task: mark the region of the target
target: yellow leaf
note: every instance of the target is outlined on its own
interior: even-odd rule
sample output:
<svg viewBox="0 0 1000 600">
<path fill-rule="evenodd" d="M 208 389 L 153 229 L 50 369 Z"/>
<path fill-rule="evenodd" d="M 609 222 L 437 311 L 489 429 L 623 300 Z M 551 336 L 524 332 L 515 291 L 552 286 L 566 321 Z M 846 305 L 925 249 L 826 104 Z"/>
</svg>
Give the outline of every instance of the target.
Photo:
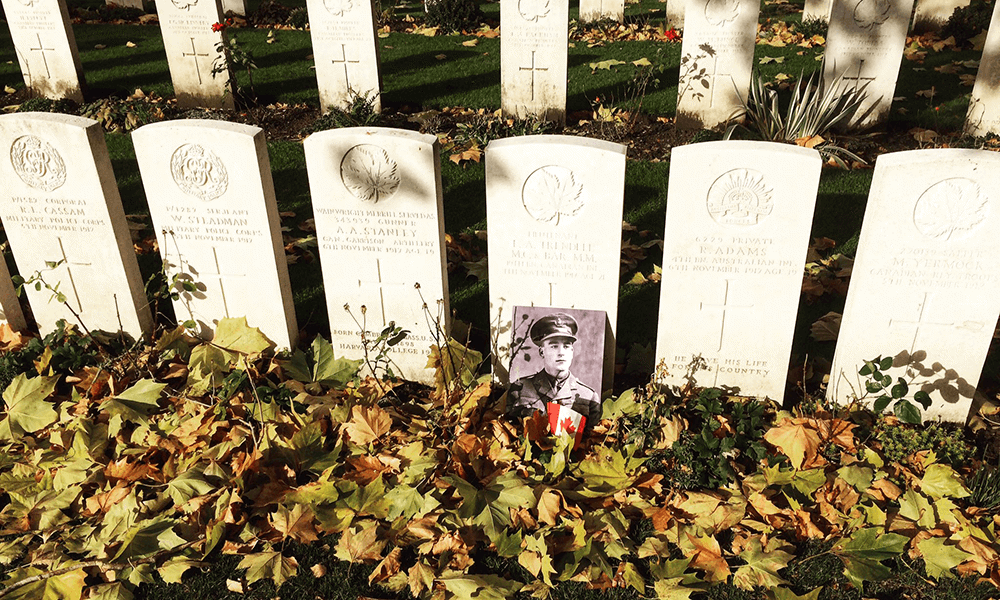
<svg viewBox="0 0 1000 600">
<path fill-rule="evenodd" d="M 129 41 L 126 43 L 126 47 L 130 48 L 134 48 L 138 45 L 133 42 Z"/>
<path fill-rule="evenodd" d="M 368 407 L 357 405 L 352 408 L 351 418 L 344 426 L 348 438 L 357 445 L 366 445 L 385 434 L 390 430 L 392 422 L 390 416 L 378 406 Z"/>
<path fill-rule="evenodd" d="M 817 456 L 821 442 L 819 434 L 815 429 L 808 427 L 799 419 L 786 419 L 777 426 L 771 428 L 763 435 L 766 441 L 790 458 L 793 468 L 800 469 L 804 464 Z"/>
<path fill-rule="evenodd" d="M 636 66 L 651 66 L 652 64 L 649 60 L 648 58 L 644 57 L 637 60 L 633 61 L 632 60 L 632 64 Z"/>
<path fill-rule="evenodd" d="M 478 44 L 479 38 L 474 38 L 469 40 L 462 42 L 462 45 L 468 47 L 474 47 Z"/>
</svg>

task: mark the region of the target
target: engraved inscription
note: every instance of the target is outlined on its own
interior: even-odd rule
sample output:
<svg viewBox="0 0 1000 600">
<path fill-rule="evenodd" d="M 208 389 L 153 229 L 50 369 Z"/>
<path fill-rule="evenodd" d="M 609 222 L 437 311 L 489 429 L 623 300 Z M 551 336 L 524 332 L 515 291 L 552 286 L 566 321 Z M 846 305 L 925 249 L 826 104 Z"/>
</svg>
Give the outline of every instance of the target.
<svg viewBox="0 0 1000 600">
<path fill-rule="evenodd" d="M 334 16 L 342 16 L 345 12 L 349 12 L 354 8 L 354 4 L 352 0 L 324 0 L 323 5 L 329 13 Z"/>
<path fill-rule="evenodd" d="M 961 178 L 949 178 L 930 186 L 918 199 L 914 207 L 913 222 L 920 233 L 929 238 L 940 241 L 959 240 L 968 238 L 984 223 L 989 214 L 989 201 L 981 192 L 979 185 L 969 179 Z"/>
<path fill-rule="evenodd" d="M 525 20 L 529 22 L 536 22 L 546 17 L 550 11 L 550 0 L 519 0 L 517 5 L 520 16 Z"/>
<path fill-rule="evenodd" d="M 889 18 L 892 5 L 891 0 L 860 0 L 855 7 L 852 14 L 855 24 L 862 29 L 870 30 L 883 23 Z"/>
<path fill-rule="evenodd" d="M 765 186 L 762 173 L 749 169 L 735 169 L 721 175 L 712 185 L 708 193 L 707 206 L 709 213 L 716 222 L 726 225 L 751 226 L 758 224 L 771 213 L 773 206 L 771 196 L 772 190 Z"/>
<path fill-rule="evenodd" d="M 226 168 L 216 154 L 198 144 L 184 144 L 177 148 L 171 157 L 170 168 L 173 179 L 179 188 L 185 193 L 205 201 L 215 200 L 223 195 L 228 187 L 228 176 Z"/>
<path fill-rule="evenodd" d="M 739 0 L 708 0 L 705 5 L 704 14 L 708 23 L 714 26 L 721 26 L 737 19 L 740 13 L 740 5 Z"/>
<path fill-rule="evenodd" d="M 928 315 L 931 296 L 930 292 L 924 292 L 922 299 L 919 303 L 916 320 L 897 319 L 889 318 L 889 330 L 893 329 L 896 324 L 913 330 L 913 335 L 909 350 L 911 354 L 921 349 L 917 346 L 921 328 L 941 327 L 962 332 L 976 333 L 983 330 L 985 323 L 977 321 L 967 321 L 960 323 L 953 321 L 932 321 Z"/>
<path fill-rule="evenodd" d="M 31 187 L 45 191 L 50 192 L 62 186 L 66 180 L 66 166 L 57 150 L 48 143 L 34 136 L 29 135 L 18 138 L 13 142 L 10 153 L 12 166 L 21 180 Z"/>
<path fill-rule="evenodd" d="M 387 199 L 396 192 L 400 184 L 397 165 L 382 148 L 369 144 L 363 144 L 352 147 L 345 155 L 341 164 L 341 175 L 344 185 L 352 195 L 363 201 L 374 203 Z"/>
<path fill-rule="evenodd" d="M 528 176 L 522 188 L 522 203 L 531 217 L 540 222 L 553 222 L 558 225 L 562 217 L 576 216 L 584 206 L 583 185 L 577 182 L 572 171 L 564 167 L 551 165 L 539 168 Z"/>
</svg>

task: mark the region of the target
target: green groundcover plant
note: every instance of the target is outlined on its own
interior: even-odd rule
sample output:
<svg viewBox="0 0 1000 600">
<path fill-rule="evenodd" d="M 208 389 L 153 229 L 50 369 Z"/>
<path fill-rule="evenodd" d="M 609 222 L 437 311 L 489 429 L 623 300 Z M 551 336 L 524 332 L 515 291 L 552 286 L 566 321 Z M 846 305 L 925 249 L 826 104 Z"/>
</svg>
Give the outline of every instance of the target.
<svg viewBox="0 0 1000 600">
<path fill-rule="evenodd" d="M 810 586 L 787 579 L 805 561 L 842 572 L 844 589 L 870 590 L 910 561 L 921 561 L 926 580 L 943 582 L 954 576 L 995 579 L 999 562 L 993 511 L 972 502 L 966 482 L 973 470 L 942 463 L 931 449 L 890 462 L 876 436 L 878 428 L 903 426 L 890 415 L 881 423 L 859 406 L 789 413 L 773 405 L 699 389 L 666 390 L 657 381 L 604 401 L 603 419 L 583 446 L 574 452 L 571 437 L 552 437 L 542 415 L 514 423 L 501 417 L 506 398 L 479 372 L 482 356 L 453 341 L 432 347 L 429 365 L 437 369 L 434 387 L 363 377 L 360 363 L 335 356 L 330 344 L 318 336 L 307 349 L 275 354 L 272 343 L 242 319 L 223 319 L 212 343 L 190 337 L 183 327 L 165 332 L 154 343 L 119 353 L 84 363 L 57 363 L 40 356 L 4 390 L 0 422 L 0 562 L 4 571 L 2 598 L 131 598 L 153 585 L 187 585 L 202 569 L 221 561 L 236 573 L 225 586 L 237 595 L 301 584 L 303 547 L 325 546 L 337 561 L 367 565 L 368 582 L 387 593 L 424 598 L 548 597 L 567 583 L 667 599 L 684 598 L 722 588 L 775 599 L 831 597 L 825 584 Z M 727 467 L 714 470 L 713 488 L 678 488 L 664 474 L 675 470 L 691 425 L 699 438 L 714 438 Z M 312 577 L 322 577 L 325 567 L 310 566 Z"/>
</svg>

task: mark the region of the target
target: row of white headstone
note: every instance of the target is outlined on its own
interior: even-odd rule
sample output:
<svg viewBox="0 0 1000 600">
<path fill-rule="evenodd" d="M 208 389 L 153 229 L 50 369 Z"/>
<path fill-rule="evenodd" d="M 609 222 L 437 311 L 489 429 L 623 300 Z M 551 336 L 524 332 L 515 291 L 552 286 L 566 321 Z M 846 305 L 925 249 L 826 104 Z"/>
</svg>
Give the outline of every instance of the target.
<svg viewBox="0 0 1000 600">
<path fill-rule="evenodd" d="M 677 125 L 689 128 L 712 128 L 739 117 L 750 86 L 759 8 L 757 0 L 688 0 L 678 86 Z M 827 86 L 864 87 L 866 98 L 853 124 L 864 129 L 880 125 L 888 118 L 914 0 L 832 0 L 823 75 Z M 501 105 L 504 115 L 563 122 L 566 114 L 568 42 L 568 0 L 502 0 Z M 381 73 L 372 0 L 343 0 L 338 2 L 308 1 L 320 102 L 324 110 L 347 107 L 358 97 L 369 98 L 377 111 L 381 109 Z M 232 82 L 226 73 L 212 73 L 224 60 L 220 46 L 224 33 L 211 27 L 221 20 L 222 0 L 157 0 L 158 13 L 175 94 L 180 106 L 233 108 Z M 41 95 L 82 100 L 82 70 L 64 0 L 2 0 L 26 84 Z M 1000 26 L 990 28 L 965 127 L 971 135 L 1000 132 Z M 621 0 L 611 12 L 620 16 Z M 999 2 L 993 20 L 1000 14 Z"/>
<path fill-rule="evenodd" d="M 681 384 L 694 357 L 700 356 L 707 367 L 694 375 L 699 384 L 737 388 L 742 394 L 780 398 L 784 395 L 794 327 L 821 166 L 818 152 L 792 145 L 735 141 L 699 143 L 672 150 L 656 355 L 667 363 L 672 383 Z M 894 357 L 893 375 L 908 377 L 935 400 L 929 416 L 965 420 L 1000 311 L 1000 214 L 991 195 L 1000 187 L 1000 155 L 988 151 L 941 149 L 885 154 L 877 161 L 828 391 L 838 402 L 865 391 L 856 372 L 863 361 L 880 354 Z M 390 353 L 401 375 L 420 382 L 434 379 L 426 367 L 429 345 L 447 334 L 449 316 L 439 151 L 437 138 L 400 129 L 336 129 L 311 135 L 304 144 L 332 337 L 339 355 L 363 355 L 360 332 L 395 323 L 412 333 Z M 220 318 L 244 316 L 282 348 L 296 344 L 297 329 L 266 145 L 260 128 L 216 121 L 187 120 L 146 125 L 133 133 L 136 155 L 167 278 L 181 295 L 173 304 L 178 321 L 195 321 L 197 334 L 210 338 Z M 490 143 L 486 159 L 490 314 L 494 373 L 504 381 L 509 357 L 513 306 L 540 306 L 606 311 L 605 389 L 613 374 L 626 147 L 610 142 L 554 135 L 510 138 Z M 11 158 L 0 165 L 0 214 L 20 275 L 46 285 L 24 288 L 41 332 L 51 330 L 58 319 L 81 320 L 90 328 L 147 336 L 153 325 L 100 125 L 84 118 L 44 113 L 0 115 L 0 151 Z M 0 274 L 0 302 L 12 327 L 25 327 L 7 272 Z M 65 303 L 53 301 L 53 289 L 65 295 Z"/>
</svg>

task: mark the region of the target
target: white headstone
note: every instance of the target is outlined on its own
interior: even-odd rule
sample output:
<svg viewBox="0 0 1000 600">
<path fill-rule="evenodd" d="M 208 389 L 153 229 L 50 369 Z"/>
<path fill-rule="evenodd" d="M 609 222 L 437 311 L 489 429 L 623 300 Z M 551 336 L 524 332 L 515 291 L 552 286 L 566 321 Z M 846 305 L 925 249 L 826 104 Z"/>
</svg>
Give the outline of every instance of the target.
<svg viewBox="0 0 1000 600">
<path fill-rule="evenodd" d="M 375 33 L 374 7 L 371 0 L 306 0 L 322 111 L 327 112 L 332 108 L 347 109 L 356 97 L 361 96 L 372 100 L 377 111 L 381 111 L 381 85 L 378 42 Z"/>
<path fill-rule="evenodd" d="M 163 42 L 176 98 L 179 107 L 232 108 L 234 101 L 228 74 L 224 72 L 213 75 L 213 67 L 224 62 L 223 53 L 217 49 L 223 38 L 223 33 L 214 31 L 212 25 L 223 21 L 220 0 L 155 0 Z"/>
<path fill-rule="evenodd" d="M 501 40 L 501 106 L 503 115 L 518 118 L 538 118 L 559 123 L 565 122 L 567 89 L 568 33 L 568 0 L 501 0 L 501 26 L 503 33 Z"/>
<path fill-rule="evenodd" d="M 81 63 L 65 0 L 0 0 L 2 4 L 26 87 L 35 93 L 51 99 L 67 98 L 79 102 L 83 101 L 82 87 L 84 79 Z"/>
<path fill-rule="evenodd" d="M 244 0 L 221 0 L 223 15 L 227 15 L 231 13 L 240 16 L 246 16 L 246 10 Z"/>
<path fill-rule="evenodd" d="M 840 85 L 845 88 L 866 86 L 867 96 L 852 124 L 862 128 L 875 126 L 887 121 L 902 57 L 913 0 L 833 0 L 824 63 L 824 78 L 827 86 L 833 86 L 838 78 L 842 77 Z"/>
<path fill-rule="evenodd" d="M 78 318 L 89 330 L 124 331 L 136 339 L 151 333 L 153 324 L 102 129 L 96 121 L 75 116 L 47 113 L 23 113 L 0 116 L 0 153 L 6 158 L 0 162 L 0 178 L 4 183 L 0 196 L 0 214 L 21 276 L 28 280 L 37 272 L 51 289 L 26 285 L 24 289 L 41 332 L 52 331 L 60 318 L 75 324 Z M 65 296 L 65 304 L 53 299 L 54 289 Z"/>
<path fill-rule="evenodd" d="M 677 29 L 682 29 L 684 25 L 685 0 L 666 0 L 665 7 L 665 26 Z"/>
<path fill-rule="evenodd" d="M 877 160 L 831 373 L 828 397 L 840 403 L 864 394 L 864 378 L 857 374 L 864 361 L 880 356 L 894 356 L 894 366 L 886 374 L 911 380 L 910 394 L 922 389 L 930 394 L 933 406 L 923 416 L 965 423 L 1000 311 L 1000 250 L 997 233 L 1000 229 L 1000 208 L 996 203 L 1000 182 L 1000 154 L 980 150 L 934 149 L 883 154 Z"/>
<path fill-rule="evenodd" d="M 15 331 L 22 331 L 27 329 L 26 319 L 23 313 L 5 260 L 0 255 L 0 323 L 6 323 Z"/>
<path fill-rule="evenodd" d="M 984 136 L 989 133 L 1000 133 L 1000 4 L 996 2 L 980 62 L 965 123 L 965 133 L 975 136 Z"/>
<path fill-rule="evenodd" d="M 579 11 L 579 18 L 580 22 L 591 22 L 603 20 L 611 20 L 621 22 L 624 20 L 624 0 L 580 0 Z"/>
<path fill-rule="evenodd" d="M 941 29 L 947 22 L 955 10 L 969 5 L 971 0 L 917 0 L 913 18 L 912 30 L 919 32 L 934 31 Z"/>
<path fill-rule="evenodd" d="M 740 116 L 743 111 L 741 99 L 745 100 L 749 89 L 759 8 L 759 3 L 752 0 L 687 0 L 686 4 L 679 79 L 676 124 L 684 128 L 712 128 Z"/>
<path fill-rule="evenodd" d="M 388 128 L 349 128 L 324 131 L 308 137 L 304 144 L 333 344 L 338 354 L 354 359 L 363 357 L 360 322 L 373 340 L 391 321 L 410 332 L 405 339 L 387 351 L 395 374 L 409 380 L 433 384 L 435 370 L 427 368 L 430 345 L 446 343 L 449 310 L 439 153 L 439 146 L 436 136 Z M 444 330 L 435 337 L 430 322 L 440 320 Z"/>
<path fill-rule="evenodd" d="M 297 327 L 264 133 L 258 127 L 213 120 L 179 120 L 145 125 L 132 134 L 140 171 L 168 280 L 177 275 L 180 298 L 173 303 L 178 322 L 195 321 L 198 334 L 210 339 L 220 318 L 245 316 L 250 326 L 258 328 L 280 348 L 291 348 L 296 341 Z M 195 284 L 197 291 L 189 292 L 182 287 L 183 280 Z"/>
<path fill-rule="evenodd" d="M 674 148 L 671 157 L 656 357 L 666 361 L 670 385 L 683 385 L 691 360 L 700 355 L 707 367 L 694 373 L 698 386 L 735 386 L 743 395 L 764 396 L 778 400 L 783 398 L 802 279 L 822 161 L 818 152 L 792 145 L 767 142 L 725 141 L 701 143 Z"/>
<path fill-rule="evenodd" d="M 605 350 L 604 389 L 612 383 L 618 298 L 626 147 L 616 143 L 577 137 L 550 135 L 507 138 L 489 143 L 486 162 L 490 315 L 494 376 L 506 383 L 510 354 L 511 319 L 514 306 L 545 306 L 606 311 L 609 322 Z"/>
<path fill-rule="evenodd" d="M 802 22 L 820 20 L 828 23 L 830 14 L 832 0 L 805 0 L 802 16 Z"/>
</svg>

